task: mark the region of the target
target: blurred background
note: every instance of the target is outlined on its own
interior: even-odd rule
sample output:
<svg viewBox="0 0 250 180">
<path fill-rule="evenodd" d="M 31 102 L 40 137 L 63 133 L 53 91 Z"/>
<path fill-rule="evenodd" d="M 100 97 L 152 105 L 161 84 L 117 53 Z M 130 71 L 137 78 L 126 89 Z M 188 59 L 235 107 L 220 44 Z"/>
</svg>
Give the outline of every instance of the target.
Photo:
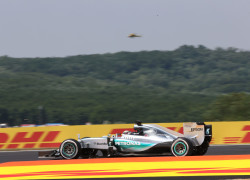
<svg viewBox="0 0 250 180">
<path fill-rule="evenodd" d="M 124 1 L 106 0 L 102 1 L 94 0 L 76 0 L 72 1 L 64 0 L 29 0 L 17 1 L 0 0 L 0 9 L 0 127 L 31 126 L 131 123 L 137 120 L 148 123 L 198 121 L 245 121 L 250 120 L 250 82 L 250 43 L 249 38 L 250 26 L 248 22 L 250 18 L 250 1 L 244 0 L 211 0 L 207 1 L 191 0 L 187 1 L 183 0 L 172 1 L 168 0 L 128 0 Z M 132 32 L 141 37 L 128 37 Z"/>
</svg>

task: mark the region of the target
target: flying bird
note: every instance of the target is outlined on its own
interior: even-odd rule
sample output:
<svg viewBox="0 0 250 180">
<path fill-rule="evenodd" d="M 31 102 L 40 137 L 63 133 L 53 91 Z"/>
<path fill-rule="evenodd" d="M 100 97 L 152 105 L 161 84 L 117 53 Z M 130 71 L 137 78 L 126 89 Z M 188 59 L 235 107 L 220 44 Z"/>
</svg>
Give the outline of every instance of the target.
<svg viewBox="0 0 250 180">
<path fill-rule="evenodd" d="M 134 33 L 132 33 L 128 35 L 129 38 L 140 37 L 142 36 L 140 35 L 138 35 Z"/>
</svg>

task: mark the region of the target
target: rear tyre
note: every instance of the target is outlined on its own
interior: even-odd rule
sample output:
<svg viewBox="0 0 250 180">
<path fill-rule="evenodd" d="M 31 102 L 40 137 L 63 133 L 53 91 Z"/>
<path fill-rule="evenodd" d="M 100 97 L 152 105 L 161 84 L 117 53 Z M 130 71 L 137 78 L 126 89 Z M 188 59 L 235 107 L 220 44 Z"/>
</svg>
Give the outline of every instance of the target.
<svg viewBox="0 0 250 180">
<path fill-rule="evenodd" d="M 202 155 L 206 154 L 207 151 L 209 146 L 209 142 L 205 141 L 204 141 L 202 145 L 197 147 L 195 154 L 196 155 Z"/>
<path fill-rule="evenodd" d="M 185 138 L 180 138 L 176 139 L 172 144 L 171 147 L 171 151 L 174 156 L 188 156 L 192 155 L 193 151 L 193 147 L 192 143 L 189 139 Z"/>
<path fill-rule="evenodd" d="M 72 139 L 68 139 L 64 141 L 63 141 L 60 146 L 59 150 L 62 157 L 66 159 L 76 159 L 80 156 L 81 152 L 81 147 L 80 143 L 76 140 Z"/>
</svg>

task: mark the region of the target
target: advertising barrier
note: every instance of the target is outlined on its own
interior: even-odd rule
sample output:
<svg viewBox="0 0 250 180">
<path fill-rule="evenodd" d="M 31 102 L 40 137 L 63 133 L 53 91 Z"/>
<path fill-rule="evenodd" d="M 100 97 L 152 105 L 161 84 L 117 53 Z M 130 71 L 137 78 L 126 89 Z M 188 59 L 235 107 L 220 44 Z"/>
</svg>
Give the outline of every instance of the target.
<svg viewBox="0 0 250 180">
<path fill-rule="evenodd" d="M 133 124 L 114 124 L 110 125 L 90 125 L 68 126 L 58 126 L 36 127 L 7 128 L 0 128 L 0 150 L 6 150 L 29 149 L 42 149 L 55 148 L 59 147 L 61 142 L 66 139 L 72 138 L 77 139 L 79 133 L 81 138 L 86 137 L 99 137 L 106 136 L 109 134 L 113 135 L 117 133 L 121 133 L 125 130 L 129 130 L 133 131 Z M 241 121 L 239 122 L 206 122 L 206 124 L 211 124 L 213 129 L 213 137 L 211 143 L 216 145 L 243 144 L 250 144 L 250 121 Z M 156 123 L 160 125 L 181 133 L 183 132 L 183 123 Z"/>
</svg>

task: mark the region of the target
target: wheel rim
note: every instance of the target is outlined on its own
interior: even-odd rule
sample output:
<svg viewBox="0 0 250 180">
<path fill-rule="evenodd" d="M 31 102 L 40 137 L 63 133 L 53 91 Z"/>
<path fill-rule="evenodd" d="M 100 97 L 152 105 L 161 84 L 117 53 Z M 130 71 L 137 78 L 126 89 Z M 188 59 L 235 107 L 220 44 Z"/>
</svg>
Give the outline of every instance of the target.
<svg viewBox="0 0 250 180">
<path fill-rule="evenodd" d="M 69 157 L 75 154 L 76 150 L 76 148 L 74 144 L 70 143 L 65 143 L 63 146 L 63 147 L 62 151 L 65 156 Z"/>
<path fill-rule="evenodd" d="M 175 154 L 180 155 L 178 156 L 184 155 L 187 151 L 187 147 L 185 143 L 181 142 L 177 142 L 174 146 L 174 150 Z"/>
</svg>

